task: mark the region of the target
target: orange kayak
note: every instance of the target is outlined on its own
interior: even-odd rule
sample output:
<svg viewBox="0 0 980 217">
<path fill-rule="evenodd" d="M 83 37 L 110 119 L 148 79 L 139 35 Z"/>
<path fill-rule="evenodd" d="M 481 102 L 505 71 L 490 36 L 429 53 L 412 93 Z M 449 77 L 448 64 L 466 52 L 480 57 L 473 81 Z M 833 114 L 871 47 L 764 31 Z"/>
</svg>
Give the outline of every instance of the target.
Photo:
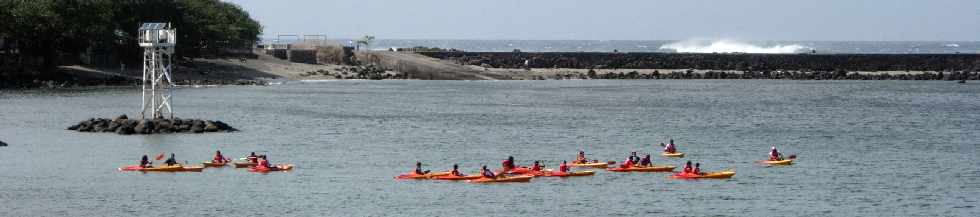
<svg viewBox="0 0 980 217">
<path fill-rule="evenodd" d="M 563 177 L 584 176 L 590 176 L 595 174 L 595 171 L 576 171 L 572 172 L 552 172 L 545 175 L 545 176 L 556 177 Z"/>
<path fill-rule="evenodd" d="M 207 162 L 203 162 L 204 167 L 223 167 L 227 165 L 229 163 L 227 162 L 222 162 L 218 163 L 216 162 L 211 161 Z"/>
<path fill-rule="evenodd" d="M 520 182 L 528 182 L 534 177 L 532 176 L 527 176 L 521 175 L 523 176 L 502 177 L 496 178 L 489 178 L 483 177 L 476 179 L 468 180 L 465 182 L 474 183 L 497 183 Z"/>
<path fill-rule="evenodd" d="M 462 176 L 450 175 L 447 175 L 443 176 L 437 176 L 433 179 L 442 180 L 457 181 L 470 180 L 482 178 L 482 175 L 474 175 Z"/>
<path fill-rule="evenodd" d="M 496 174 L 526 174 L 532 172 L 532 171 L 530 168 L 526 167 L 516 167 L 518 168 L 514 168 L 508 171 L 504 171 L 502 170 L 496 172 Z"/>
<path fill-rule="evenodd" d="M 242 168 L 253 167 L 257 165 L 257 163 L 247 162 L 235 162 L 233 163 L 236 169 L 237 168 Z"/>
<path fill-rule="evenodd" d="M 670 172 L 672 171 L 677 167 L 669 165 L 664 165 L 666 166 L 657 166 L 641 167 L 637 166 L 626 168 L 611 168 L 607 169 L 607 171 L 614 172 Z"/>
<path fill-rule="evenodd" d="M 408 173 L 402 174 L 394 178 L 397 179 L 403 179 L 414 180 L 425 179 L 429 179 L 442 176 L 450 175 L 452 173 L 448 172 L 432 172 L 425 174 L 416 174 L 415 172 L 412 172 Z"/>
<path fill-rule="evenodd" d="M 251 172 L 258 172 L 263 173 L 279 171 L 288 171 L 292 170 L 294 166 L 291 164 L 279 164 L 273 167 L 253 167 L 248 170 Z"/>
<path fill-rule="evenodd" d="M 573 163 L 569 165 L 572 167 L 583 167 L 598 168 L 603 169 L 607 168 L 609 164 L 605 162 L 597 162 L 593 163 Z"/>
<path fill-rule="evenodd" d="M 670 177 L 677 179 L 725 179 L 733 177 L 735 175 L 735 171 L 731 170 L 730 171 L 714 172 L 703 173 L 699 174 L 687 173 L 675 173 Z"/>
</svg>

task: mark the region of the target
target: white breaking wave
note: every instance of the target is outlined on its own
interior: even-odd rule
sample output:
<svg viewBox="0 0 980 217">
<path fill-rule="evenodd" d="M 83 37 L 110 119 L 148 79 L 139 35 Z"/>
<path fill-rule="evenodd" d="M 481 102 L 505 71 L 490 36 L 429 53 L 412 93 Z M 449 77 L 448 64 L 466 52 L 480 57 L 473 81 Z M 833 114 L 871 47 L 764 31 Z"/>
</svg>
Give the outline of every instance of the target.
<svg viewBox="0 0 980 217">
<path fill-rule="evenodd" d="M 784 45 L 779 45 L 764 47 L 746 43 L 723 39 L 721 40 L 711 41 L 691 40 L 681 41 L 663 45 L 659 49 L 672 50 L 683 53 L 772 53 L 776 54 L 785 53 L 797 53 L 806 52 L 812 48 L 796 44 Z"/>
</svg>

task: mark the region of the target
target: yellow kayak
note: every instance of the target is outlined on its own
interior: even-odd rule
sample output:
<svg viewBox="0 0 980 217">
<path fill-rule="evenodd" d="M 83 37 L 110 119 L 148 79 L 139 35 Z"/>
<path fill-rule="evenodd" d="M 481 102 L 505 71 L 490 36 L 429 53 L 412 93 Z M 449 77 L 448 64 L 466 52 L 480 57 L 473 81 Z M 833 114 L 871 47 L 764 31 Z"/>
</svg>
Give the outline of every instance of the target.
<svg viewBox="0 0 980 217">
<path fill-rule="evenodd" d="M 682 158 L 686 155 L 684 153 L 678 152 L 671 153 L 665 152 L 664 153 L 663 151 L 662 156 L 669 157 L 673 157 Z"/>
<path fill-rule="evenodd" d="M 760 161 L 761 163 L 771 165 L 791 165 L 793 161 L 792 159 L 785 159 L 783 160 L 778 160 L 774 161 L 768 160 L 764 161 Z"/>
<path fill-rule="evenodd" d="M 735 175 L 735 171 L 729 170 L 730 171 L 712 172 L 698 174 L 688 173 L 676 173 L 670 177 L 677 179 L 725 179 L 733 177 Z"/>
<path fill-rule="evenodd" d="M 572 167 L 580 167 L 599 168 L 607 168 L 609 164 L 605 162 L 596 162 L 594 163 L 573 163 L 569 165 Z"/>
<path fill-rule="evenodd" d="M 119 170 L 127 171 L 131 171 L 154 172 L 201 172 L 204 168 L 204 166 L 192 166 L 186 167 L 179 164 L 176 164 L 172 166 L 146 167 L 148 168 L 138 167 L 134 167 L 122 168 Z"/>
</svg>

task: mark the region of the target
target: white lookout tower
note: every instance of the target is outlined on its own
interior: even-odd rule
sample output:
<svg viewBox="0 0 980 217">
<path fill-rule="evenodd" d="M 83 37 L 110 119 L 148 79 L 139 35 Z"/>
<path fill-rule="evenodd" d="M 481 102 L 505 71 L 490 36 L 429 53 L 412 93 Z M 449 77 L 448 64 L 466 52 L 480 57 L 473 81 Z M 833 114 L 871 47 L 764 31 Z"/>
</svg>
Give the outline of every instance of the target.
<svg viewBox="0 0 980 217">
<path fill-rule="evenodd" d="M 176 39 L 175 29 L 171 28 L 170 23 L 143 23 L 139 28 L 139 46 L 144 49 L 143 57 L 142 100 L 140 118 L 148 118 L 146 113 L 150 114 L 149 118 L 162 118 L 166 117 L 173 118 L 173 113 L 171 105 L 171 100 L 174 87 L 171 75 L 172 65 L 172 61 Z"/>
</svg>

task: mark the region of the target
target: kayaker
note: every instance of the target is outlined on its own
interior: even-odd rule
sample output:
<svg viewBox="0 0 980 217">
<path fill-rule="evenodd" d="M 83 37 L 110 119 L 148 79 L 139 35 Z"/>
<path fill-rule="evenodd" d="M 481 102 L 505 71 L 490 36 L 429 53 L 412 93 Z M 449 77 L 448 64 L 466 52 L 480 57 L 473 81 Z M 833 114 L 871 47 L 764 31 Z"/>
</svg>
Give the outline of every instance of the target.
<svg viewBox="0 0 980 217">
<path fill-rule="evenodd" d="M 531 169 L 533 171 L 541 171 L 543 169 L 539 162 L 540 161 L 535 161 Z"/>
<path fill-rule="evenodd" d="M 567 165 L 567 161 L 563 161 L 560 165 L 559 167 L 559 171 L 563 173 L 568 172 L 569 170 L 569 166 Z"/>
<path fill-rule="evenodd" d="M 581 164 L 588 163 L 588 161 L 586 157 L 584 151 L 580 151 L 577 157 L 575 162 L 573 163 L 579 163 Z"/>
<path fill-rule="evenodd" d="M 647 154 L 640 162 L 640 166 L 645 166 L 643 167 L 652 166 L 651 157 L 651 155 Z"/>
<path fill-rule="evenodd" d="M 687 161 L 687 162 L 684 168 L 683 169 L 683 173 L 689 173 L 693 172 L 692 163 L 691 161 Z"/>
<path fill-rule="evenodd" d="M 216 150 L 216 154 L 213 160 L 213 163 L 222 163 L 227 162 L 227 160 L 221 153 L 219 149 L 217 152 Z"/>
<path fill-rule="evenodd" d="M 632 168 L 635 163 L 633 161 L 633 157 L 631 156 L 629 157 L 628 157 L 620 167 L 623 168 Z"/>
<path fill-rule="evenodd" d="M 168 165 L 168 166 L 172 166 L 178 163 L 177 162 L 175 159 L 175 154 L 173 153 L 172 152 L 170 158 L 167 159 L 164 163 Z"/>
<path fill-rule="evenodd" d="M 513 156 L 509 156 L 508 159 L 504 160 L 502 164 L 502 166 L 505 172 L 510 170 L 516 168 L 516 166 L 514 162 L 514 158 Z"/>
<path fill-rule="evenodd" d="M 780 154 L 777 150 L 775 146 L 773 145 L 769 154 L 770 155 L 769 157 L 771 161 L 773 161 L 782 160 L 780 156 Z"/>
<path fill-rule="evenodd" d="M 701 175 L 699 174 L 701 174 L 700 165 L 699 163 L 696 163 L 694 168 L 693 170 L 693 174 Z"/>
<path fill-rule="evenodd" d="M 152 167 L 152 162 L 150 162 L 148 157 L 147 155 L 143 155 L 140 163 L 140 167 L 143 168 L 148 168 Z"/>
<path fill-rule="evenodd" d="M 630 158 L 631 160 L 634 164 L 640 161 L 640 157 L 637 156 L 637 152 L 633 151 L 635 152 L 631 152 Z"/>
<path fill-rule="evenodd" d="M 262 155 L 258 157 L 258 160 L 257 167 L 273 168 L 272 167 L 268 160 L 266 155 Z"/>
<path fill-rule="evenodd" d="M 422 163 L 417 161 L 416 166 L 415 173 L 419 175 L 424 175 L 428 173 L 430 171 L 423 171 L 422 168 Z"/>
<path fill-rule="evenodd" d="M 455 176 L 465 176 L 465 175 L 458 171 L 458 164 L 454 164 L 452 169 L 451 174 Z"/>
<path fill-rule="evenodd" d="M 246 158 L 249 162 L 254 163 L 258 163 L 258 156 L 254 153 L 256 152 L 251 152 L 251 154 Z"/>
<path fill-rule="evenodd" d="M 486 165 L 483 165 L 481 175 L 486 178 L 496 178 L 496 176 L 493 172 L 488 169 Z"/>
<path fill-rule="evenodd" d="M 675 153 L 676 151 L 676 147 L 672 140 L 671 139 L 670 143 L 664 146 L 662 142 L 661 145 L 665 147 L 665 150 L 663 150 L 667 153 Z"/>
</svg>

